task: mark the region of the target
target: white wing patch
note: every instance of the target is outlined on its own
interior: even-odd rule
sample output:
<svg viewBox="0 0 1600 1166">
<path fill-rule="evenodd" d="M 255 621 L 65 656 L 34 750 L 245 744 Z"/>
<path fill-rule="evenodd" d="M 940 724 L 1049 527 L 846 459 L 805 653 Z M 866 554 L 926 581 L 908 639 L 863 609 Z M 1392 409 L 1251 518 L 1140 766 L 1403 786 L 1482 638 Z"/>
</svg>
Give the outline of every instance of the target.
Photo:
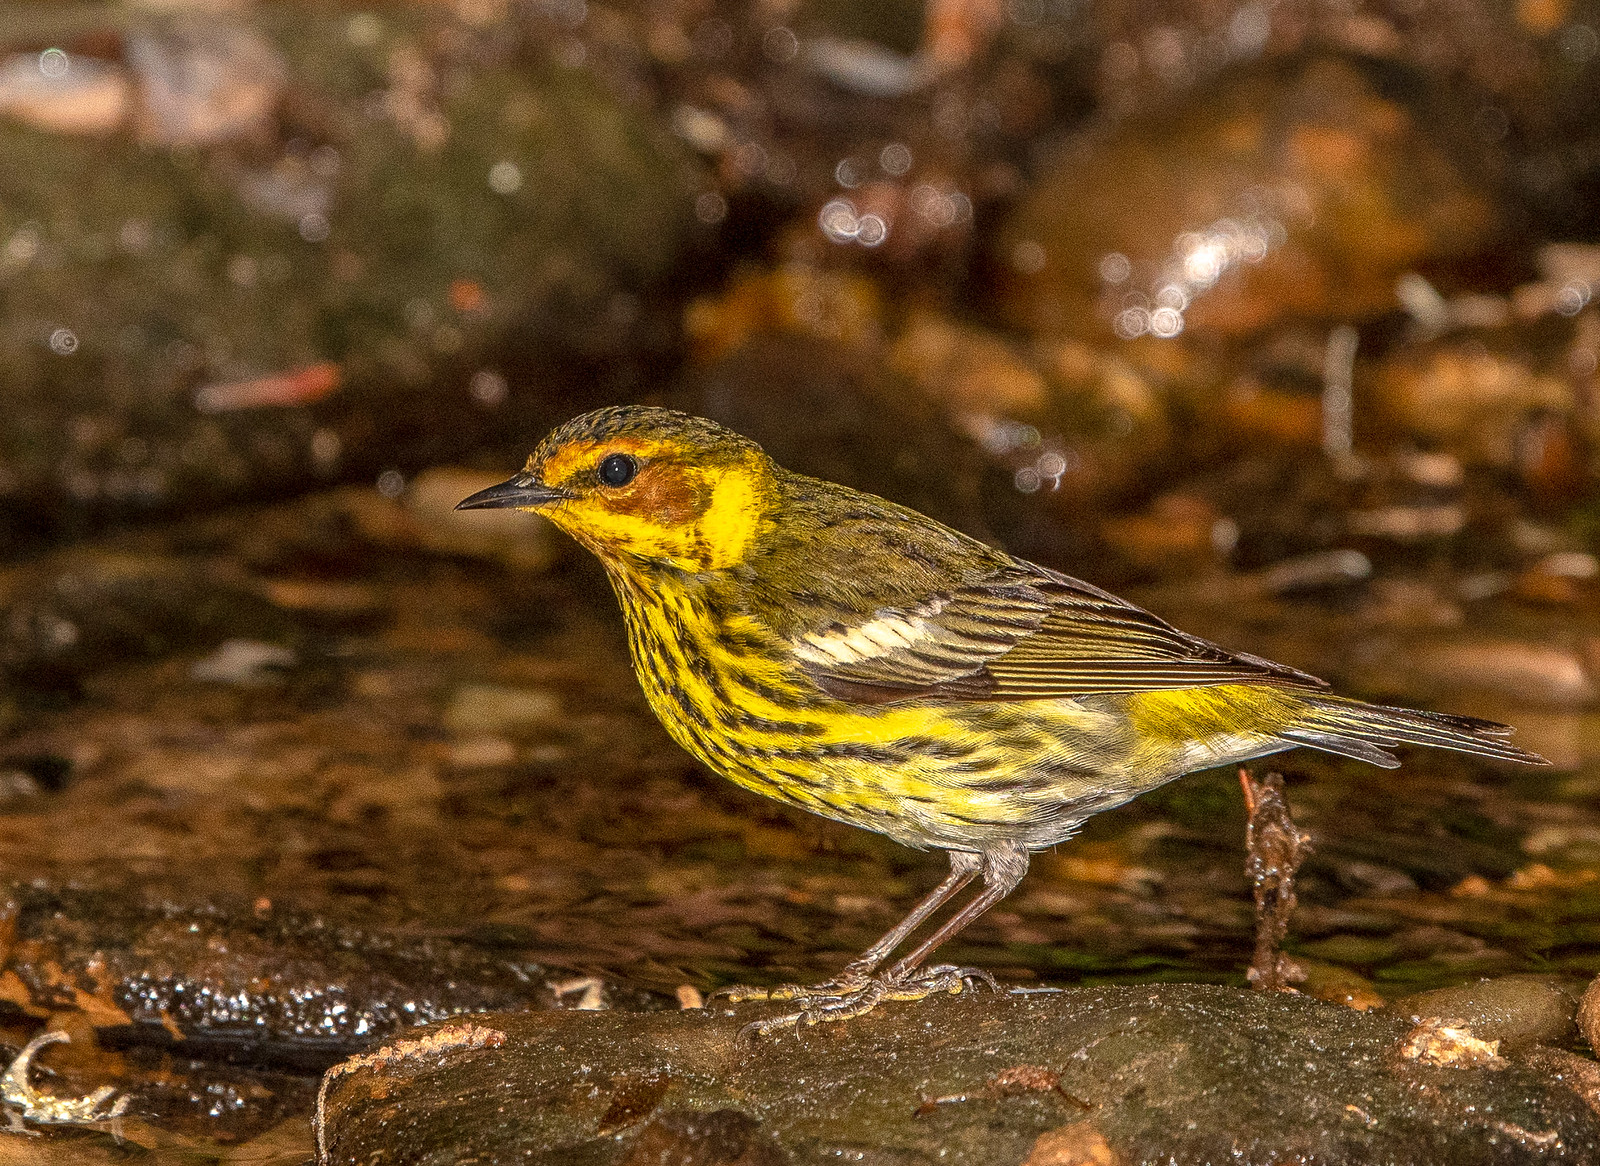
<svg viewBox="0 0 1600 1166">
<path fill-rule="evenodd" d="M 941 598 L 907 611 L 880 609 L 870 621 L 853 628 L 838 626 L 823 632 L 807 632 L 791 644 L 798 659 L 820 666 L 842 666 L 885 656 L 901 649 L 914 646 L 926 638 L 928 633 L 928 620 L 944 607 L 947 601 Z"/>
</svg>

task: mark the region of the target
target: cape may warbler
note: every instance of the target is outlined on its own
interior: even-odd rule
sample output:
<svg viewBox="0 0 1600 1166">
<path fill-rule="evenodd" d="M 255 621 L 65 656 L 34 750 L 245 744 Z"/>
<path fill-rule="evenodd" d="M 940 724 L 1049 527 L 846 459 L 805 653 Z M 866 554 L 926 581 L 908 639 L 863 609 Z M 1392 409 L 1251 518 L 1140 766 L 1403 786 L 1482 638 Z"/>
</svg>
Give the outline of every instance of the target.
<svg viewBox="0 0 1600 1166">
<path fill-rule="evenodd" d="M 543 514 L 601 559 L 623 610 L 634 667 L 650 704 L 673 738 L 704 765 L 749 789 L 917 847 L 949 851 L 951 874 L 904 919 L 828 984 L 741 996 L 797 999 L 804 1010 L 757 1027 L 858 1016 L 884 999 L 917 999 L 987 975 L 971 969 L 925 963 L 937 948 L 1010 892 L 1027 871 L 1030 853 L 1067 840 L 1087 818 L 1188 772 L 1306 746 L 1392 768 L 1391 745 L 1430 745 L 1503 760 L 1543 760 L 1508 743 L 1509 728 L 1477 719 L 1371 705 L 1333 694 L 1310 674 L 1198 639 L 1094 586 L 1009 555 L 884 499 L 782 469 L 753 442 L 712 422 L 665 409 L 608 407 L 578 417 L 547 437 L 515 478 L 465 499 L 459 508 L 513 507 Z M 978 894 L 885 971 L 880 968 L 920 924 L 977 878 Z"/>
</svg>

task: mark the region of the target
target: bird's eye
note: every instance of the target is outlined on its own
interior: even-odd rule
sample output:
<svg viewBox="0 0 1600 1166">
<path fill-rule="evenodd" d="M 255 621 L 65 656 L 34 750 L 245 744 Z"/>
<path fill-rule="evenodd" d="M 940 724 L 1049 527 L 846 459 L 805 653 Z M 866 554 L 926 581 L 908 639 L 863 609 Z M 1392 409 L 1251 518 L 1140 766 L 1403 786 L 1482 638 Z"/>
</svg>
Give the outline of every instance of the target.
<svg viewBox="0 0 1600 1166">
<path fill-rule="evenodd" d="M 602 483 L 611 487 L 621 487 L 633 480 L 639 469 L 638 462 L 632 457 L 623 453 L 613 453 L 604 458 L 598 468 L 598 475 Z"/>
</svg>

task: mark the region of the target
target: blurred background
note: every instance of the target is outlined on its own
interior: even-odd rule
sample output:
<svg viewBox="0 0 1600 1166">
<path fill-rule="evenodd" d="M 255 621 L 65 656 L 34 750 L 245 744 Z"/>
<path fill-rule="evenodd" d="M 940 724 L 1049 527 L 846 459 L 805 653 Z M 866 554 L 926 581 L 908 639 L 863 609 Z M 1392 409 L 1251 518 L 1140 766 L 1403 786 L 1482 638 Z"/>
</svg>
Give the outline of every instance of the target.
<svg viewBox="0 0 1600 1166">
<path fill-rule="evenodd" d="M 9 880 L 0 1031 L 14 1049 L 47 1024 L 89 1037 L 48 1054 L 70 1089 L 132 1088 L 148 1143 L 302 1137 L 314 1071 L 411 1021 L 484 1006 L 673 1005 L 678 985 L 822 978 L 938 877 L 939 860 L 762 802 L 704 776 L 666 742 L 634 689 L 619 621 L 600 570 L 533 518 L 450 511 L 464 495 L 509 475 L 548 428 L 596 404 L 643 400 L 704 413 L 759 439 L 782 464 L 885 494 L 1028 557 L 1120 591 L 1198 633 L 1305 668 L 1364 696 L 1506 719 L 1556 767 L 1535 774 L 1416 754 L 1394 775 L 1331 758 L 1284 757 L 1290 801 L 1316 840 L 1291 938 L 1313 993 L 1360 1006 L 1494 971 L 1577 977 L 1600 971 L 1600 494 L 1600 380 L 1600 9 L 1590 0 L 428 0 L 410 4 L 225 0 L 0 3 L 0 874 Z M 951 954 L 1016 980 L 1171 978 L 1241 982 L 1251 940 L 1237 787 L 1226 772 L 1193 778 L 1095 822 Z"/>
</svg>

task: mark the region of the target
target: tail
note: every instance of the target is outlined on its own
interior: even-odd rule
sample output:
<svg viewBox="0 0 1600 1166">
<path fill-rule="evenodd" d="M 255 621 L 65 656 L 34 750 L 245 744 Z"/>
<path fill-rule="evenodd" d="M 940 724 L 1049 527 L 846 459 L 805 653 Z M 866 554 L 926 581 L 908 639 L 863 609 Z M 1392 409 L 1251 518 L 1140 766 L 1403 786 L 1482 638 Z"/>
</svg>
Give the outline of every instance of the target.
<svg viewBox="0 0 1600 1166">
<path fill-rule="evenodd" d="M 1423 745 L 1501 760 L 1540 765 L 1550 764 L 1545 758 L 1508 743 L 1512 727 L 1472 717 L 1375 705 L 1351 699 L 1317 693 L 1305 696 L 1310 712 L 1296 727 L 1278 734 L 1287 741 L 1389 768 L 1395 768 L 1401 763 L 1388 749 L 1400 745 Z"/>
</svg>

